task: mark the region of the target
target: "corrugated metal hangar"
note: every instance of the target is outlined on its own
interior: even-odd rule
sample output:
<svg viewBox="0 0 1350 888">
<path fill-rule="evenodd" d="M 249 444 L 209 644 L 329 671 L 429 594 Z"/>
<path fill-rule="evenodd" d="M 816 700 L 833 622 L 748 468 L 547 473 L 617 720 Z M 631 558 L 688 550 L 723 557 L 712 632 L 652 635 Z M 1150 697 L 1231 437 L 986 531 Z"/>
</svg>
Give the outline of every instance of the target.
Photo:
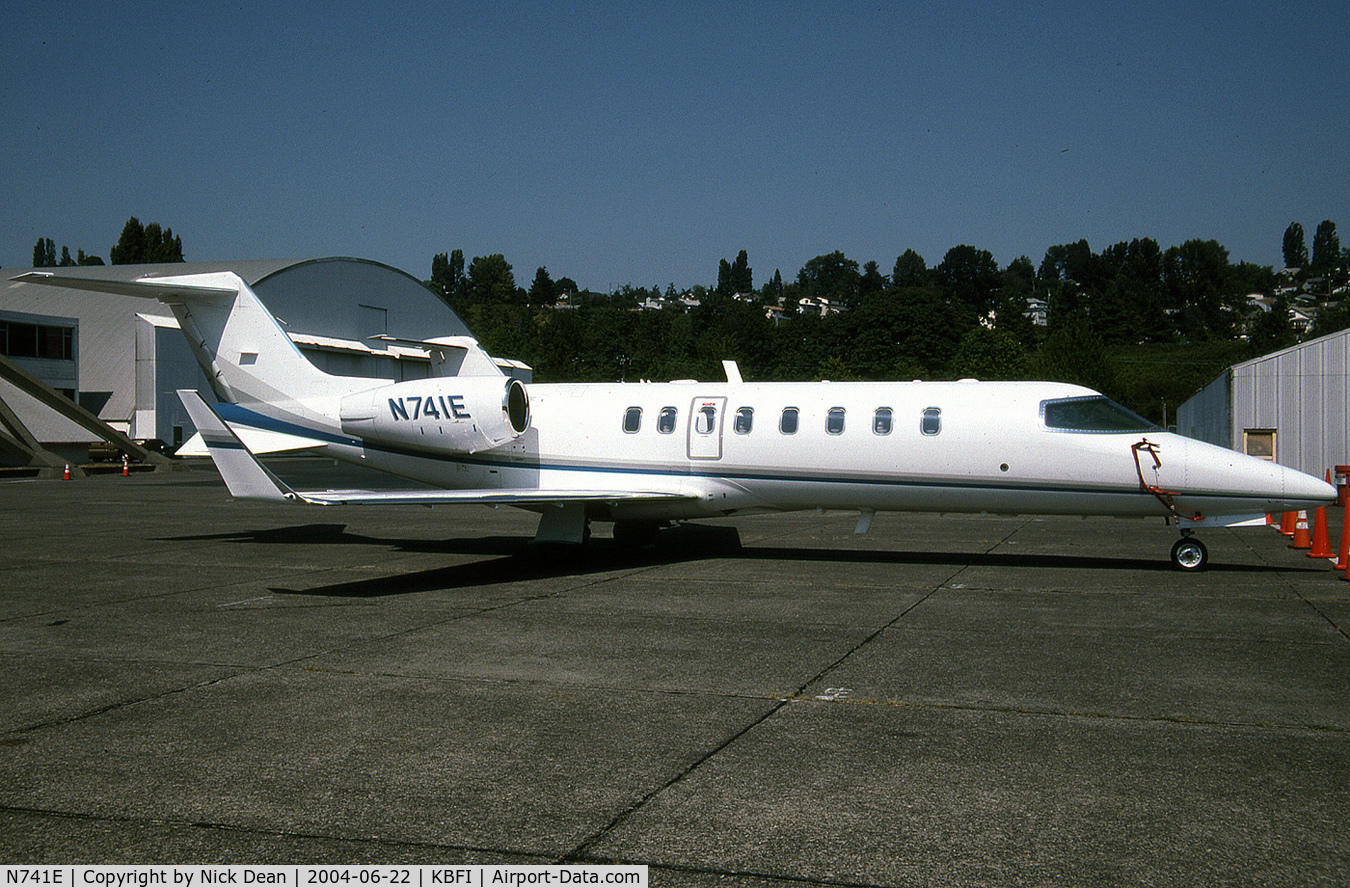
<svg viewBox="0 0 1350 888">
<path fill-rule="evenodd" d="M 196 388 L 209 396 L 210 390 L 168 307 L 156 301 L 11 281 L 28 269 L 5 269 L 0 294 L 0 355 L 134 439 L 159 439 L 176 446 L 195 431 L 173 392 L 180 388 Z M 410 340 L 473 334 L 446 304 L 420 282 L 405 273 L 376 262 L 350 258 L 34 269 L 72 277 L 130 280 L 144 276 L 231 271 L 243 278 L 277 317 L 300 349 L 316 366 L 328 372 L 398 381 L 432 375 L 428 351 L 374 338 L 380 336 Z M 87 446 L 98 438 L 0 378 L 0 400 L 43 444 Z"/>
<path fill-rule="evenodd" d="M 1350 366 L 1350 329 L 1315 339 L 1236 365 L 1227 370 L 1178 409 L 1177 427 L 1180 434 L 1268 459 L 1319 477 L 1331 466 L 1350 463 L 1350 420 L 1347 409 L 1347 371 Z"/>
</svg>

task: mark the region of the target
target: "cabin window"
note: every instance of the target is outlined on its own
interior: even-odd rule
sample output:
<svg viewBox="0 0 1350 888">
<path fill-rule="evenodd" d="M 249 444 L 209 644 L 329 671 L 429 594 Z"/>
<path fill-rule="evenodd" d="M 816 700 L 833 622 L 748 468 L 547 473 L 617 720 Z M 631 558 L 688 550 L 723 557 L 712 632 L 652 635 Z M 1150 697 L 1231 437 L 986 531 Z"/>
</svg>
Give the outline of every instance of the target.
<svg viewBox="0 0 1350 888">
<path fill-rule="evenodd" d="M 1046 427 L 1053 430 L 1095 433 L 1110 433 L 1160 431 L 1157 426 L 1102 395 L 1046 400 L 1041 402 L 1041 411 Z"/>
<path fill-rule="evenodd" d="M 704 405 L 699 408 L 695 416 L 695 430 L 698 435 L 711 435 L 716 428 L 717 416 L 717 407 L 710 405 Z"/>
<path fill-rule="evenodd" d="M 737 409 L 733 423 L 733 431 L 737 434 L 744 435 L 750 433 L 753 422 L 753 409 L 747 406 Z"/>
<path fill-rule="evenodd" d="M 662 408 L 659 412 L 657 423 L 657 431 L 662 434 L 669 434 L 673 433 L 676 427 L 677 415 L 677 408 L 671 406 Z"/>
<path fill-rule="evenodd" d="M 845 421 L 845 409 L 842 407 L 834 407 L 829 409 L 827 416 L 826 430 L 829 435 L 839 435 L 843 433 Z"/>
<path fill-rule="evenodd" d="M 941 431 L 941 409 L 936 407 L 930 407 L 924 409 L 921 421 L 921 431 L 924 436 L 937 436 Z"/>
<path fill-rule="evenodd" d="M 792 407 L 788 407 L 783 409 L 780 420 L 780 432 L 785 435 L 795 435 L 798 429 L 798 423 L 799 413 L 798 408 Z"/>
<path fill-rule="evenodd" d="M 875 434 L 880 436 L 889 435 L 892 430 L 892 412 L 891 408 L 885 407 L 876 408 L 873 421 L 873 430 Z"/>
<path fill-rule="evenodd" d="M 623 432 L 630 434 L 634 434 L 640 431 L 642 408 L 634 406 L 627 409 L 624 417 L 623 426 Z"/>
</svg>

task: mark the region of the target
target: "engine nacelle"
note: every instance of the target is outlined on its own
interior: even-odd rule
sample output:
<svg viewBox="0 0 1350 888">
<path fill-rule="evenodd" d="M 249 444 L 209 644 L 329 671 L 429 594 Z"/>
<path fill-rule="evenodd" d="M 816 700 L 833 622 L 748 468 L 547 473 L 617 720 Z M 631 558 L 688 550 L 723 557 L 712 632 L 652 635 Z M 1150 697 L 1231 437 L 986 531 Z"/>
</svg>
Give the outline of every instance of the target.
<svg viewBox="0 0 1350 888">
<path fill-rule="evenodd" d="M 529 403 L 525 386 L 519 380 L 500 377 L 440 377 L 398 383 L 343 397 L 340 406 L 340 419 L 343 432 L 368 442 L 447 452 L 472 453 L 502 445 L 519 437 L 529 427 Z"/>
</svg>

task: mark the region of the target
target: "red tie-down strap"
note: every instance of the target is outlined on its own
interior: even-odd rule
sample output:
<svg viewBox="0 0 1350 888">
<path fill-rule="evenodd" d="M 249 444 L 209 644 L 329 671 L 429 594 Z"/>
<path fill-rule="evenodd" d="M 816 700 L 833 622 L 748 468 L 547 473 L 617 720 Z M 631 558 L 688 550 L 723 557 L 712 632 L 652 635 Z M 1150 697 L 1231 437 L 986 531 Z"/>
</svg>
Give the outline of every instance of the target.
<svg viewBox="0 0 1350 888">
<path fill-rule="evenodd" d="M 1147 453 L 1152 457 L 1154 470 L 1161 466 L 1159 445 L 1145 439 L 1133 444 L 1131 448 L 1141 488 L 1155 496 L 1170 513 L 1178 524 L 1184 519 L 1194 521 L 1202 520 L 1203 516 L 1198 513 L 1193 516 L 1183 516 L 1176 509 L 1173 498 L 1174 494 L 1156 485 L 1149 484 L 1145 479 L 1140 458 L 1141 451 Z"/>
</svg>

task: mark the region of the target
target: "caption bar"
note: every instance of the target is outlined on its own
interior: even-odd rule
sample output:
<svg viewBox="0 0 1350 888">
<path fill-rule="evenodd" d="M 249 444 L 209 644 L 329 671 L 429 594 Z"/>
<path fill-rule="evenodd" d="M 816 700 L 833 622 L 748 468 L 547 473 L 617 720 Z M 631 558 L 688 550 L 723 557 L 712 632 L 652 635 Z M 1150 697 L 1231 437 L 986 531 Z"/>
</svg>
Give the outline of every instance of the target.
<svg viewBox="0 0 1350 888">
<path fill-rule="evenodd" d="M 388 888 L 432 888 L 436 886 L 461 886 L 465 888 L 525 888 L 529 886 L 624 886 L 628 888 L 648 888 L 648 867 L 644 865 L 598 865 L 312 866 L 110 865 L 106 866 L 6 866 L 3 888 L 161 888 L 215 888 L 219 886 L 283 886 L 287 888 L 357 888 L 361 886 Z"/>
</svg>

